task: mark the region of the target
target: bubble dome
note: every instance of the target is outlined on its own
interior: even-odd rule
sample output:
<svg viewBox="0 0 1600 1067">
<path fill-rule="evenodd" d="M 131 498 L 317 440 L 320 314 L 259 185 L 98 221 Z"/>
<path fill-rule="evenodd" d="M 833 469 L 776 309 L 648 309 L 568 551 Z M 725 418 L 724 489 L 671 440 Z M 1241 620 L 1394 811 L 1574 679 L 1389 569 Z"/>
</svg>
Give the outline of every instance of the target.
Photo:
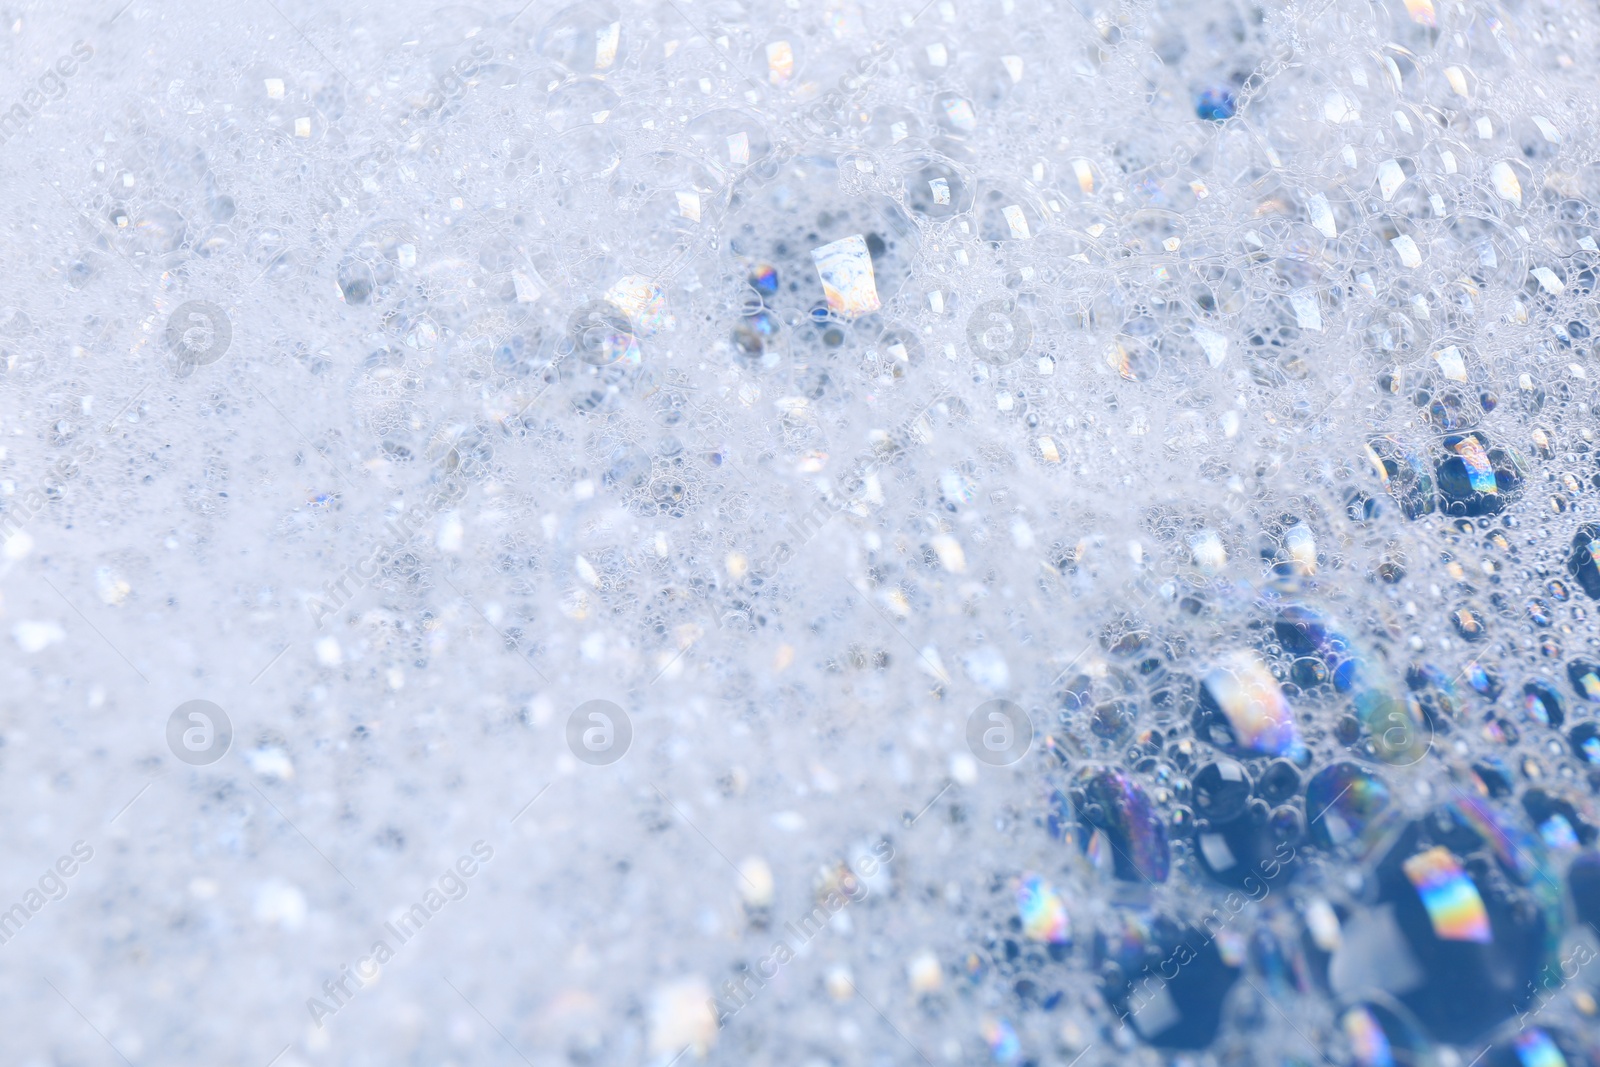
<svg viewBox="0 0 1600 1067">
<path fill-rule="evenodd" d="M 455 1065 L 1189 1067 L 1600 1067 L 1600 460 L 1594 332 L 1600 322 L 1600 10 L 1553 0 L 885 0 L 592 0 L 547 2 L 22 0 L 0 6 L 6 281 L 0 303 L 0 852 L 0 1043 L 13 1064 Z"/>
</svg>

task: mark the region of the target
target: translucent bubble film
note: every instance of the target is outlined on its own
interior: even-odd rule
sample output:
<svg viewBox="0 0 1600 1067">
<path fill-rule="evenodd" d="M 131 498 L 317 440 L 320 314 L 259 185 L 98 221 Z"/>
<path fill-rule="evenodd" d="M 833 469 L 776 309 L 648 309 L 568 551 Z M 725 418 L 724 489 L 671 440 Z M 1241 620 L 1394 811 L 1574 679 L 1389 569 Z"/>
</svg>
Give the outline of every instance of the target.
<svg viewBox="0 0 1600 1067">
<path fill-rule="evenodd" d="M 0 1060 L 23 1067 L 691 1067 L 1314 1067 L 1600 1067 L 1600 124 L 1600 7 L 1562 0 L 487 0 L 0 0 L 0 951 Z"/>
</svg>

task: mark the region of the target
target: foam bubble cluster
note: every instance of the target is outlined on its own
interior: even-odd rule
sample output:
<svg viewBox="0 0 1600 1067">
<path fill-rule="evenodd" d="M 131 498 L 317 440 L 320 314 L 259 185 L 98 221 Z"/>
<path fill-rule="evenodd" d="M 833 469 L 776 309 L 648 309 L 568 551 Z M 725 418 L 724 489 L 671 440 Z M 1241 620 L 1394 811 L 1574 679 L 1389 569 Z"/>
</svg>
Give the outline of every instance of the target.
<svg viewBox="0 0 1600 1067">
<path fill-rule="evenodd" d="M 1600 902 L 1600 480 L 1593 420 L 1600 225 L 1600 16 L 1579 4 L 1338 0 L 1270 5 L 957 0 L 751 4 L 738 0 L 597 0 L 570 5 L 156 5 L 8 9 L 0 29 L 15 104 L 0 113 L 10 274 L 0 305 L 0 613 L 10 694 L 0 726 L 10 885 L 0 884 L 1 1023 L 18 1063 L 591 1063 L 1402 1064 L 1596 1065 Z"/>
</svg>

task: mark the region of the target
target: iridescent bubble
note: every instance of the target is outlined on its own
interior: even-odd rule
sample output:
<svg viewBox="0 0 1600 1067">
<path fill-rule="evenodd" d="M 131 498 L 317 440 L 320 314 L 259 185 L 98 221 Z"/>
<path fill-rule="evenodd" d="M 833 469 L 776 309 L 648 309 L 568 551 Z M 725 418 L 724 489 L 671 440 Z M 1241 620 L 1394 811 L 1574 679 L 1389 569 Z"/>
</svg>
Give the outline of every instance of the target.
<svg viewBox="0 0 1600 1067">
<path fill-rule="evenodd" d="M 629 317 L 624 310 L 609 300 L 591 300 L 575 309 L 568 318 L 568 335 L 573 351 L 581 361 L 593 367 L 604 367 L 619 363 L 628 366 L 637 366 L 642 360 L 642 350 Z"/>
<path fill-rule="evenodd" d="M 1504 509 L 1523 484 L 1523 465 L 1519 457 L 1505 449 L 1491 447 L 1483 433 L 1445 436 L 1443 444 L 1450 456 L 1439 463 L 1436 471 L 1438 488 L 1443 508 L 1449 514 L 1475 517 L 1497 513 Z"/>
<path fill-rule="evenodd" d="M 1204 678 L 1194 724 L 1197 736 L 1235 755 L 1263 754 L 1288 756 L 1297 760 L 1304 757 L 1305 751 L 1293 718 L 1293 711 L 1274 677 L 1254 652 L 1242 650 L 1229 655 Z"/>
<path fill-rule="evenodd" d="M 767 370 L 777 365 L 781 356 L 779 342 L 781 322 L 772 312 L 763 309 L 742 318 L 732 333 L 734 357 L 740 365 L 751 371 Z"/>
<path fill-rule="evenodd" d="M 1402 863 L 1402 869 L 1420 897 L 1436 937 L 1442 940 L 1471 942 L 1485 944 L 1492 940 L 1487 911 L 1475 884 L 1467 876 L 1458 858 L 1444 846 L 1433 846 L 1413 855 Z"/>
<path fill-rule="evenodd" d="M 1143 787 L 1131 777 L 1119 770 L 1107 769 L 1087 773 L 1079 788 L 1083 796 L 1077 811 L 1079 819 L 1105 834 L 1114 854 L 1114 869 L 1117 877 L 1124 880 L 1165 882 L 1170 870 L 1170 852 L 1166 827 Z"/>
<path fill-rule="evenodd" d="M 1451 618 L 1457 632 L 1463 639 L 1476 642 L 1483 639 L 1486 635 L 1487 621 L 1482 613 L 1469 607 L 1462 607 L 1453 612 Z"/>
<path fill-rule="evenodd" d="M 1592 767 L 1600 768 L 1600 724 L 1593 722 L 1586 722 L 1575 726 L 1569 735 L 1569 741 L 1572 752 L 1580 760 Z"/>
<path fill-rule="evenodd" d="M 1560 698 L 1553 688 L 1541 682 L 1530 682 L 1524 685 L 1522 705 L 1525 717 L 1531 721 L 1554 728 L 1559 728 L 1564 720 L 1564 714 Z"/>
<path fill-rule="evenodd" d="M 1499 673 L 1486 664 L 1474 662 L 1467 666 L 1463 673 L 1472 689 L 1492 701 L 1498 698 L 1503 688 Z"/>
<path fill-rule="evenodd" d="M 1324 673 L 1338 692 L 1349 694 L 1356 720 L 1367 729 L 1374 753 L 1386 762 L 1402 766 L 1417 762 L 1428 752 L 1432 739 L 1432 728 L 1410 697 L 1401 694 L 1388 672 L 1375 657 L 1361 650 L 1357 642 L 1339 631 L 1330 620 L 1305 606 L 1291 605 L 1281 610 L 1273 631 L 1285 650 L 1299 657 L 1297 668 L 1307 663 L 1321 668 L 1314 678 L 1301 671 L 1312 683 L 1320 682 Z"/>
<path fill-rule="evenodd" d="M 1329 982 L 1336 995 L 1364 995 L 1378 989 L 1401 1001 L 1434 1036 L 1454 1042 L 1471 1042 L 1528 1005 L 1533 988 L 1531 982 L 1548 958 L 1561 924 L 1558 903 L 1540 884 L 1518 884 L 1497 875 L 1478 854 L 1485 843 L 1495 846 L 1482 832 L 1484 812 L 1464 814 L 1465 800 L 1411 823 L 1395 836 L 1373 870 L 1371 901 L 1344 924 L 1341 943 L 1329 964 Z"/>
<path fill-rule="evenodd" d="M 751 267 L 748 274 L 747 279 L 751 287 L 764 296 L 772 296 L 777 292 L 779 282 L 777 269 L 769 264 L 761 263 Z"/>
<path fill-rule="evenodd" d="M 1425 1032 L 1399 1007 L 1368 1000 L 1356 1003 L 1341 1011 L 1338 1019 L 1339 1029 L 1349 1050 L 1351 1062 L 1359 1067 L 1397 1067 L 1401 1064 L 1421 1064 L 1433 1062 L 1432 1045 Z"/>
<path fill-rule="evenodd" d="M 1592 1041 L 1584 1042 L 1575 1035 L 1551 1028 L 1531 1027 L 1519 1027 L 1516 1031 L 1494 1045 L 1484 1061 L 1486 1067 L 1594 1067 L 1597 1053 Z"/>
<path fill-rule="evenodd" d="M 1339 692 L 1350 692 L 1359 688 L 1370 688 L 1376 680 L 1368 659 L 1357 652 L 1355 642 L 1339 632 L 1330 619 L 1304 606 L 1290 604 L 1281 610 L 1273 626 L 1274 634 L 1287 652 L 1300 657 L 1314 657 L 1322 661 L 1329 679 Z"/>
<path fill-rule="evenodd" d="M 628 275 L 618 280 L 605 294 L 605 299 L 626 313 L 639 336 L 648 338 L 661 331 L 673 328 L 675 319 L 668 307 L 665 294 L 661 286 L 649 278 L 641 275 Z"/>
<path fill-rule="evenodd" d="M 846 318 L 853 318 L 879 309 L 881 304 L 867 243 L 863 235 L 855 234 L 813 249 L 811 254 L 825 293 L 829 310 Z"/>
<path fill-rule="evenodd" d="M 1575 692 L 1586 701 L 1600 701 L 1600 666 L 1585 660 L 1574 660 L 1567 665 L 1567 676 Z"/>
<path fill-rule="evenodd" d="M 1574 852 L 1579 846 L 1594 843 L 1595 829 L 1582 816 L 1572 801 L 1541 788 L 1530 788 L 1522 796 L 1522 806 L 1543 844 L 1552 852 Z"/>
<path fill-rule="evenodd" d="M 1489 847 L 1500 864 L 1520 882 L 1544 891 L 1550 883 L 1540 879 L 1548 873 L 1542 850 L 1534 839 L 1490 804 L 1458 791 L 1456 799 L 1445 805 L 1443 812 Z"/>
<path fill-rule="evenodd" d="M 1341 762 L 1324 768 L 1312 777 L 1306 787 L 1306 806 L 1309 832 L 1313 841 L 1324 848 L 1340 848 L 1355 843 L 1370 845 L 1381 832 L 1390 808 L 1390 791 L 1381 780 L 1353 763 Z"/>
<path fill-rule="evenodd" d="M 1469 428 L 1476 420 L 1475 414 L 1468 406 L 1468 401 L 1456 392 L 1448 391 L 1435 397 L 1428 409 L 1429 417 L 1437 428 L 1447 431 L 1455 431 Z"/>
<path fill-rule="evenodd" d="M 1407 518 L 1414 520 L 1435 511 L 1437 506 L 1436 487 L 1433 472 L 1421 456 L 1389 438 L 1381 438 L 1368 443 L 1367 454 L 1370 462 L 1376 469 L 1385 488 L 1396 501 Z"/>
<path fill-rule="evenodd" d="M 993 1061 L 997 1064 L 1007 1065 L 1017 1063 L 1021 1056 L 1021 1048 L 1019 1038 L 1012 1024 L 1003 1018 L 985 1020 L 982 1025 L 983 1038 Z"/>
<path fill-rule="evenodd" d="M 1052 945 L 1064 945 L 1070 943 L 1070 922 L 1064 903 L 1058 892 L 1039 875 L 1026 874 L 1019 883 L 1016 892 L 1017 905 L 1024 934 L 1030 939 Z"/>
</svg>

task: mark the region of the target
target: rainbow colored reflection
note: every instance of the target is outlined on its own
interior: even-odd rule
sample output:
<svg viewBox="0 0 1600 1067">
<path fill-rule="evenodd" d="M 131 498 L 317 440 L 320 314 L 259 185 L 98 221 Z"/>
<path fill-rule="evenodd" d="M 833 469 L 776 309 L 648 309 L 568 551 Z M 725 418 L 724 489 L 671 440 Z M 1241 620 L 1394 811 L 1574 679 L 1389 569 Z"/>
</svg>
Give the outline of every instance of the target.
<svg viewBox="0 0 1600 1067">
<path fill-rule="evenodd" d="M 1420 454 L 1409 450 L 1394 437 L 1381 437 L 1369 442 L 1366 448 L 1367 457 L 1376 469 L 1384 486 L 1392 498 L 1398 503 L 1403 514 L 1412 519 L 1434 512 L 1437 506 L 1433 468 Z"/>
<path fill-rule="evenodd" d="M 641 337 L 647 337 L 674 326 L 675 319 L 668 309 L 664 291 L 649 278 L 639 275 L 630 275 L 622 278 L 605 293 L 605 299 L 626 312 Z"/>
<path fill-rule="evenodd" d="M 1122 880 L 1161 883 L 1169 877 L 1171 862 L 1170 845 L 1165 822 L 1142 786 L 1133 778 L 1117 770 L 1108 769 L 1090 773 L 1082 782 L 1086 809 L 1075 814 L 1104 833 L 1113 854 L 1113 866 L 1117 877 Z"/>
<path fill-rule="evenodd" d="M 1239 748 L 1251 752 L 1296 756 L 1305 751 L 1294 721 L 1292 709 L 1275 679 L 1262 660 L 1251 651 L 1237 651 L 1205 676 L 1205 686 L 1227 719 Z"/>
<path fill-rule="evenodd" d="M 1377 658 L 1362 651 L 1358 642 L 1338 630 L 1332 621 L 1313 609 L 1300 605 L 1286 605 L 1281 609 L 1274 630 L 1285 648 L 1297 655 L 1316 655 L 1325 662 L 1336 691 L 1349 694 L 1357 717 L 1365 726 L 1378 756 L 1389 763 L 1411 764 L 1425 756 L 1432 737 L 1413 698 L 1403 693 Z M 1449 686 L 1448 677 L 1439 673 L 1439 680 Z"/>
<path fill-rule="evenodd" d="M 871 258 L 864 236 L 856 234 L 814 249 L 811 254 L 822 284 L 830 311 L 851 318 L 878 310 L 881 305 L 877 290 Z"/>
<path fill-rule="evenodd" d="M 1006 1019 L 986 1019 L 982 1025 L 982 1029 L 984 1040 L 995 1063 L 1002 1064 L 1011 1064 L 1017 1062 L 1021 1055 L 1020 1042 L 1013 1026 Z"/>
<path fill-rule="evenodd" d="M 1405 766 L 1416 763 L 1426 755 L 1432 745 L 1432 731 L 1416 698 L 1410 694 L 1395 696 L 1381 690 L 1365 690 L 1355 696 L 1354 705 L 1358 717 L 1365 727 L 1378 757 L 1388 763 Z"/>
<path fill-rule="evenodd" d="M 1491 671 L 1475 661 L 1468 664 L 1464 672 L 1469 685 L 1479 694 L 1493 697 L 1497 694 L 1499 687 L 1495 677 Z"/>
<path fill-rule="evenodd" d="M 1499 817 L 1484 801 L 1463 793 L 1458 795 L 1447 807 L 1459 822 L 1473 831 L 1491 847 L 1502 866 L 1513 872 L 1522 884 L 1532 884 L 1539 871 L 1539 865 L 1534 857 L 1540 852 L 1532 837 L 1509 821 Z"/>
<path fill-rule="evenodd" d="M 1029 939 L 1049 944 L 1066 944 L 1070 942 L 1070 923 L 1064 903 L 1055 889 L 1040 876 L 1029 874 L 1022 879 L 1017 889 L 1017 903 L 1024 933 Z"/>
<path fill-rule="evenodd" d="M 1467 436 L 1455 445 L 1455 452 L 1462 460 L 1467 472 L 1469 482 L 1474 492 L 1481 494 L 1497 494 L 1498 488 L 1493 467 L 1481 442 L 1475 437 Z"/>
<path fill-rule="evenodd" d="M 775 267 L 769 264 L 759 263 L 751 267 L 748 277 L 748 281 L 752 288 L 765 296 L 776 294 L 778 287 L 778 273 Z"/>
<path fill-rule="evenodd" d="M 1312 838 L 1321 844 L 1341 847 L 1356 840 L 1372 841 L 1387 822 L 1391 799 L 1389 789 L 1382 781 L 1353 763 L 1343 762 L 1325 768 L 1312 777 L 1306 788 L 1307 817 Z"/>
<path fill-rule="evenodd" d="M 1581 663 L 1572 664 L 1569 668 L 1569 676 L 1575 686 L 1589 701 L 1600 701 L 1600 675 L 1592 665 Z"/>
<path fill-rule="evenodd" d="M 1565 720 L 1559 696 L 1549 687 L 1539 682 L 1531 682 L 1524 686 L 1523 705 L 1527 717 L 1546 726 L 1557 727 Z"/>
<path fill-rule="evenodd" d="M 1356 1060 L 1363 1067 L 1394 1067 L 1395 1062 L 1390 1044 L 1381 1026 L 1369 1010 L 1364 1007 L 1356 1007 L 1345 1013 L 1341 1020 L 1341 1025 Z"/>
<path fill-rule="evenodd" d="M 1513 1042 L 1519 1062 L 1525 1067 L 1568 1067 L 1568 1062 L 1546 1032 L 1537 1028 L 1518 1034 Z"/>
<path fill-rule="evenodd" d="M 1485 905 L 1475 885 L 1466 875 L 1455 856 L 1443 846 L 1437 846 L 1408 858 L 1402 866 L 1407 877 L 1417 889 L 1437 936 L 1442 940 L 1463 941 L 1487 944 L 1493 940 Z"/>
</svg>

